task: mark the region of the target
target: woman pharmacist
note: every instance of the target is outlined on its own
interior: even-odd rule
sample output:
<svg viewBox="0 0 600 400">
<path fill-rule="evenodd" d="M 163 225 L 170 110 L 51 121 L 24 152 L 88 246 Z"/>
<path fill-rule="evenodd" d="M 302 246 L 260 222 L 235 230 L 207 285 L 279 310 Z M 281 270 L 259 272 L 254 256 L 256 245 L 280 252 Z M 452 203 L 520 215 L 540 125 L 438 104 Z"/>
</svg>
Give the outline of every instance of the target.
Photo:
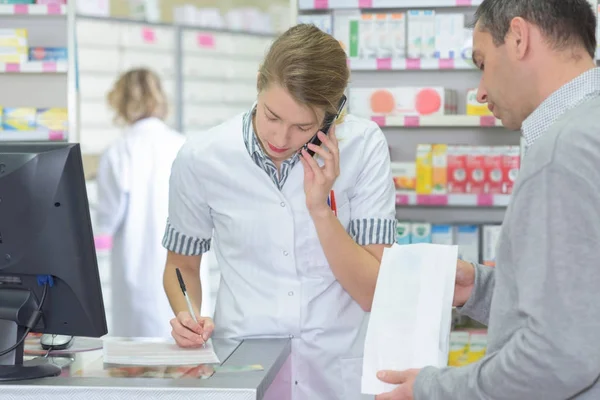
<svg viewBox="0 0 600 400">
<path fill-rule="evenodd" d="M 316 400 L 355 399 L 360 397 L 361 358 L 345 359 L 352 345 L 361 341 L 360 326 L 371 305 L 383 248 L 395 241 L 395 198 L 387 143 L 381 130 L 373 122 L 348 115 L 339 119 L 327 135 L 317 133 L 324 146 L 306 145 L 322 127 L 326 113 L 334 114 L 349 80 L 345 51 L 333 37 L 310 25 L 299 25 L 290 29 L 274 42 L 258 73 L 258 100 L 252 108 L 203 134 L 188 140 L 174 162 L 171 179 L 169 214 L 163 245 L 169 250 L 164 277 L 164 286 L 176 316 L 171 322 L 175 339 L 181 347 L 199 346 L 212 334 L 213 324 L 209 318 L 192 319 L 177 279 L 176 268 L 180 269 L 197 314 L 201 297 L 199 270 L 201 255 L 213 245 L 222 274 L 214 318 L 214 336 L 231 338 L 292 337 L 292 399 L 297 400 Z M 312 158 L 307 150 L 316 152 Z"/>
</svg>

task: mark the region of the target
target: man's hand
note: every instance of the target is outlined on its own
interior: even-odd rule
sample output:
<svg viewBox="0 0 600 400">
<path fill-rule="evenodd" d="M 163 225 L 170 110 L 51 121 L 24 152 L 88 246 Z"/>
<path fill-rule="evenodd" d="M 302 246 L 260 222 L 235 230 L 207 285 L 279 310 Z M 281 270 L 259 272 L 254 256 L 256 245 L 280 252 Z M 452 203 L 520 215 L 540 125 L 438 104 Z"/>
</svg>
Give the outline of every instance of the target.
<svg viewBox="0 0 600 400">
<path fill-rule="evenodd" d="M 473 290 L 475 278 L 475 269 L 472 264 L 459 259 L 457 262 L 457 266 L 453 306 L 459 307 L 464 305 L 470 297 Z"/>
<path fill-rule="evenodd" d="M 382 371 L 378 372 L 377 377 L 382 381 L 391 384 L 399 385 L 397 388 L 390 392 L 384 393 L 376 396 L 374 400 L 413 400 L 413 387 L 417 376 L 420 371 L 419 369 L 409 369 L 411 370 L 399 371 Z"/>
</svg>

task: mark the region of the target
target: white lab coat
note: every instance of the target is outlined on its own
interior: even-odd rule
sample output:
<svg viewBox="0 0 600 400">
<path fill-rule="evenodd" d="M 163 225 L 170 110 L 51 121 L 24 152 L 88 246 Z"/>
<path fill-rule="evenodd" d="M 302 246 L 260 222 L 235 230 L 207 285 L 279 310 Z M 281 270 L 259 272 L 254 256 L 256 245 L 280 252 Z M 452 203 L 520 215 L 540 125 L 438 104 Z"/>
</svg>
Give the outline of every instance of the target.
<svg viewBox="0 0 600 400">
<path fill-rule="evenodd" d="M 215 337 L 242 338 L 292 337 L 291 374 L 290 383 L 293 400 L 361 400 L 360 383 L 366 314 L 337 281 L 329 266 L 305 203 L 303 166 L 299 161 L 291 170 L 283 187 L 280 191 L 266 173 L 253 162 L 245 146 L 242 134 L 243 116 L 239 116 L 188 141 L 173 164 L 169 205 L 169 219 L 163 244 L 172 251 L 188 255 L 199 254 L 205 251 L 211 238 L 221 275 L 215 310 Z M 392 242 L 395 238 L 395 200 L 388 147 L 383 133 L 373 122 L 348 115 L 343 123 L 335 129 L 340 142 L 341 174 L 334 184 L 339 219 L 349 232 L 361 231 L 360 240 L 371 240 L 380 233 Z M 287 399 L 282 393 L 277 399 Z"/>
<path fill-rule="evenodd" d="M 118 140 L 106 151 L 101 160 L 97 176 L 98 192 L 96 234 L 113 236 L 113 246 L 111 254 L 112 321 L 109 335 L 129 337 L 170 337 L 171 328 L 169 322 L 173 315 L 162 285 L 162 280 L 167 251 L 160 245 L 168 213 L 169 178 L 173 161 L 185 140 L 184 136 L 170 129 L 164 122 L 156 118 L 148 118 L 131 125 Z"/>
</svg>

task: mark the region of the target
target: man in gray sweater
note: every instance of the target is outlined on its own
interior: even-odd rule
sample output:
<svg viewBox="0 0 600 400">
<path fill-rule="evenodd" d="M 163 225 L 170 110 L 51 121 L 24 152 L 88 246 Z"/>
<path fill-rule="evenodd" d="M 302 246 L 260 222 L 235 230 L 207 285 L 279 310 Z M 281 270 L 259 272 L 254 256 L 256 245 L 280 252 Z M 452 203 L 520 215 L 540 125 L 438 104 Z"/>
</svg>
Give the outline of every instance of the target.
<svg viewBox="0 0 600 400">
<path fill-rule="evenodd" d="M 504 222 L 498 246 L 496 269 L 459 262 L 454 302 L 461 312 L 488 325 L 488 351 L 483 360 L 464 367 L 380 372 L 379 379 L 399 385 L 394 391 L 377 396 L 377 400 L 504 400 L 600 399 L 600 71 L 594 63 L 596 16 L 587 0 L 484 0 L 476 14 L 473 60 L 482 72 L 478 96 L 509 129 L 521 129 L 527 150 Z"/>
</svg>

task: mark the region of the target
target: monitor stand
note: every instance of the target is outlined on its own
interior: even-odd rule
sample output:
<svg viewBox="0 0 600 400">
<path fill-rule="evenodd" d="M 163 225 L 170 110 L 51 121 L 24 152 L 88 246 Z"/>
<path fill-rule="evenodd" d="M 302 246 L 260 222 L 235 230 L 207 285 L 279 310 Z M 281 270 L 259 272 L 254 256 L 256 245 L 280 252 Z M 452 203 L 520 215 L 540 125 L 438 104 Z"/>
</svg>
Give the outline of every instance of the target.
<svg viewBox="0 0 600 400">
<path fill-rule="evenodd" d="M 31 292 L 24 290 L 12 290 L 0 289 L 2 298 L 4 304 L 0 309 L 0 352 L 5 350 L 13 346 L 22 338 L 26 330 L 24 318 L 30 319 L 31 314 L 29 310 L 37 308 L 37 302 Z M 29 365 L 23 363 L 24 341 L 14 350 L 4 356 L 0 356 L 0 382 L 35 379 L 60 375 L 62 369 L 57 366 L 49 363 L 45 364 Z M 18 318 L 18 322 L 13 320 Z"/>
</svg>

